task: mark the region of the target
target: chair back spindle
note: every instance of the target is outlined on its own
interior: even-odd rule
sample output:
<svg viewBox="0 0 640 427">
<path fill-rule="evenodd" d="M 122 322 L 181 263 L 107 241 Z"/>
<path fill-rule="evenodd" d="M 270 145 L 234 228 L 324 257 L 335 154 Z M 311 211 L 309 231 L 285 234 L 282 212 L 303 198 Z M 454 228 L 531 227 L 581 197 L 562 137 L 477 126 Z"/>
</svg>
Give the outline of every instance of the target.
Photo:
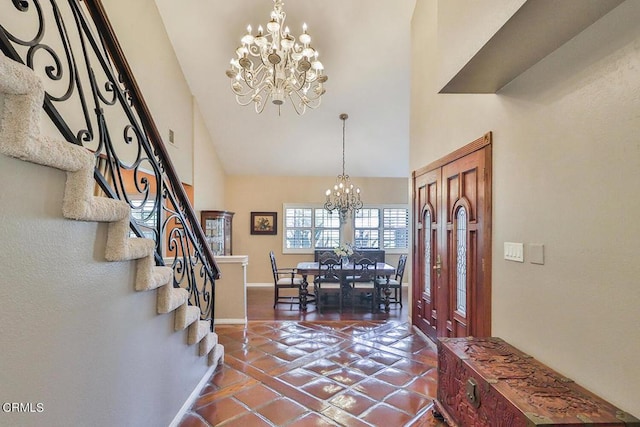
<svg viewBox="0 0 640 427">
<path fill-rule="evenodd" d="M 319 270 L 314 281 L 314 289 L 317 309 L 319 313 L 322 313 L 322 309 L 330 295 L 337 295 L 340 313 L 342 310 L 343 300 L 342 277 L 341 270 L 343 267 L 342 261 L 335 254 L 331 255 L 327 253 L 320 257 L 319 264 Z"/>
<path fill-rule="evenodd" d="M 303 281 L 300 277 L 296 277 L 298 271 L 294 268 L 278 268 L 274 252 L 270 251 L 269 255 L 274 279 L 274 302 L 273 306 L 275 310 L 278 303 L 287 303 L 291 305 L 298 304 L 300 307 L 302 299 L 301 293 Z M 280 290 L 284 288 L 298 288 L 298 296 L 294 298 L 290 296 L 280 296 Z"/>
</svg>

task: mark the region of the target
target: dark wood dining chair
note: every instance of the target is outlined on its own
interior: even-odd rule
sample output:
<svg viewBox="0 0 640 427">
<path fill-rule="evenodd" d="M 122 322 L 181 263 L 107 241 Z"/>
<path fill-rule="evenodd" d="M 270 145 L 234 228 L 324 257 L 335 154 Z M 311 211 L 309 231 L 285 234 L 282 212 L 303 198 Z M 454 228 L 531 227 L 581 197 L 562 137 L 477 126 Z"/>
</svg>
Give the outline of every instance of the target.
<svg viewBox="0 0 640 427">
<path fill-rule="evenodd" d="M 377 289 L 376 283 L 377 277 L 377 261 L 366 257 L 356 257 L 354 260 L 348 276 L 347 275 L 345 281 L 348 287 L 346 291 L 350 296 L 352 311 L 355 311 L 356 306 L 360 303 L 366 301 L 372 312 L 376 306 L 377 297 L 376 293 Z"/>
<path fill-rule="evenodd" d="M 402 291 L 401 289 L 403 277 L 407 259 L 407 254 L 402 254 L 399 259 L 394 277 L 388 279 L 388 289 L 394 293 L 389 296 L 389 304 L 394 303 L 399 304 L 401 308 L 403 307 L 402 302 Z M 387 284 L 387 277 L 379 277 L 376 282 L 377 290 L 376 294 L 381 301 L 384 297 L 383 292 L 384 288 Z"/>
<path fill-rule="evenodd" d="M 321 315 L 323 306 L 327 303 L 329 296 L 333 295 L 337 296 L 340 314 L 342 313 L 343 301 L 342 283 L 341 278 L 342 274 L 341 270 L 342 266 L 341 260 L 335 256 L 322 256 L 319 261 L 319 274 L 315 276 L 314 283 L 314 290 L 317 310 Z"/>
<path fill-rule="evenodd" d="M 296 277 L 297 273 L 296 268 L 278 268 L 277 266 L 274 252 L 270 251 L 269 256 L 270 258 L 274 281 L 274 310 L 278 303 L 300 304 L 300 294 L 302 282 L 302 278 Z M 280 289 L 291 289 L 296 287 L 298 290 L 298 295 L 297 300 L 290 296 L 280 296 Z"/>
</svg>

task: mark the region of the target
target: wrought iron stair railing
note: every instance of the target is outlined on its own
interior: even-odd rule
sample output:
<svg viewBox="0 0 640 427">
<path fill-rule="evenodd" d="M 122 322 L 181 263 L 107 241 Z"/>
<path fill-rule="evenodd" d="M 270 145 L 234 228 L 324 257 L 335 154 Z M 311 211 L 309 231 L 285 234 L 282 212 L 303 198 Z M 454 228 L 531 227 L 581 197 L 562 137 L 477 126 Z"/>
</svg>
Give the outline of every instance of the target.
<svg viewBox="0 0 640 427">
<path fill-rule="evenodd" d="M 219 277 L 219 270 L 185 190 L 172 163 L 163 141 L 100 0 L 0 0 L 0 47 L 5 55 L 32 68 L 42 78 L 46 93 L 43 108 L 64 139 L 71 143 L 81 145 L 92 151 L 96 158 L 96 193 L 128 202 L 132 209 L 131 229 L 137 236 L 154 238 L 156 245 L 156 263 L 163 266 L 168 258 L 174 271 L 174 286 L 186 288 L 190 293 L 190 304 L 199 306 L 202 320 L 210 320 L 213 329 L 215 282 Z"/>
</svg>

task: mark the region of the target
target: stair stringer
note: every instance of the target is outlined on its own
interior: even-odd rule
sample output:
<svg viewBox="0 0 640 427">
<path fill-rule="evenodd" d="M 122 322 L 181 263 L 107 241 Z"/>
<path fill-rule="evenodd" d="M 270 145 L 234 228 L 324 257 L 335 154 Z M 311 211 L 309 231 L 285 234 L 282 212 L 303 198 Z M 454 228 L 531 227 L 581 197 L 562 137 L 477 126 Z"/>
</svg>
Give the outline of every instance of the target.
<svg viewBox="0 0 640 427">
<path fill-rule="evenodd" d="M 173 271 L 168 267 L 155 265 L 154 250 L 155 242 L 150 239 L 129 237 L 130 206 L 126 202 L 93 195 L 95 183 L 93 176 L 95 164 L 94 155 L 86 149 L 59 139 L 49 137 L 40 134 L 44 89 L 40 78 L 29 68 L 0 54 L 0 92 L 5 96 L 0 115 L 0 153 L 32 163 L 54 168 L 67 172 L 62 209 L 63 216 L 68 219 L 109 223 L 105 256 L 107 261 L 136 261 L 135 290 L 140 291 L 157 290 L 157 312 L 161 314 L 176 311 L 174 322 L 177 331 L 197 322 L 192 308 L 188 307 L 188 291 L 181 288 L 174 288 L 172 283 Z M 199 349 L 200 356 L 208 355 L 208 364 L 223 360 L 216 335 L 206 342 L 215 342 L 204 355 L 202 343 Z"/>
</svg>

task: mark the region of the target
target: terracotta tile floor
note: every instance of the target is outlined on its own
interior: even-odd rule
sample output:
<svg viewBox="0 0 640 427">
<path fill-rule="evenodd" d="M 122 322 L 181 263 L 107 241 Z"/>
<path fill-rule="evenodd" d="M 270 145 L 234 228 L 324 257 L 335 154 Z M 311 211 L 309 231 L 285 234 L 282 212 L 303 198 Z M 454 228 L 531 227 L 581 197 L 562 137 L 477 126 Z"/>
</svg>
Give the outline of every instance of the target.
<svg viewBox="0 0 640 427">
<path fill-rule="evenodd" d="M 345 320 L 322 322 L 284 321 L 253 321 L 246 325 L 221 325 L 216 328 L 220 341 L 225 347 L 225 363 L 217 368 L 197 400 L 181 422 L 181 427 L 230 426 L 252 427 L 265 426 L 381 426 L 385 427 L 408 426 L 445 426 L 432 418 L 431 410 L 436 391 L 437 361 L 435 345 L 414 333 L 410 325 L 399 321 L 379 321 Z"/>
</svg>

